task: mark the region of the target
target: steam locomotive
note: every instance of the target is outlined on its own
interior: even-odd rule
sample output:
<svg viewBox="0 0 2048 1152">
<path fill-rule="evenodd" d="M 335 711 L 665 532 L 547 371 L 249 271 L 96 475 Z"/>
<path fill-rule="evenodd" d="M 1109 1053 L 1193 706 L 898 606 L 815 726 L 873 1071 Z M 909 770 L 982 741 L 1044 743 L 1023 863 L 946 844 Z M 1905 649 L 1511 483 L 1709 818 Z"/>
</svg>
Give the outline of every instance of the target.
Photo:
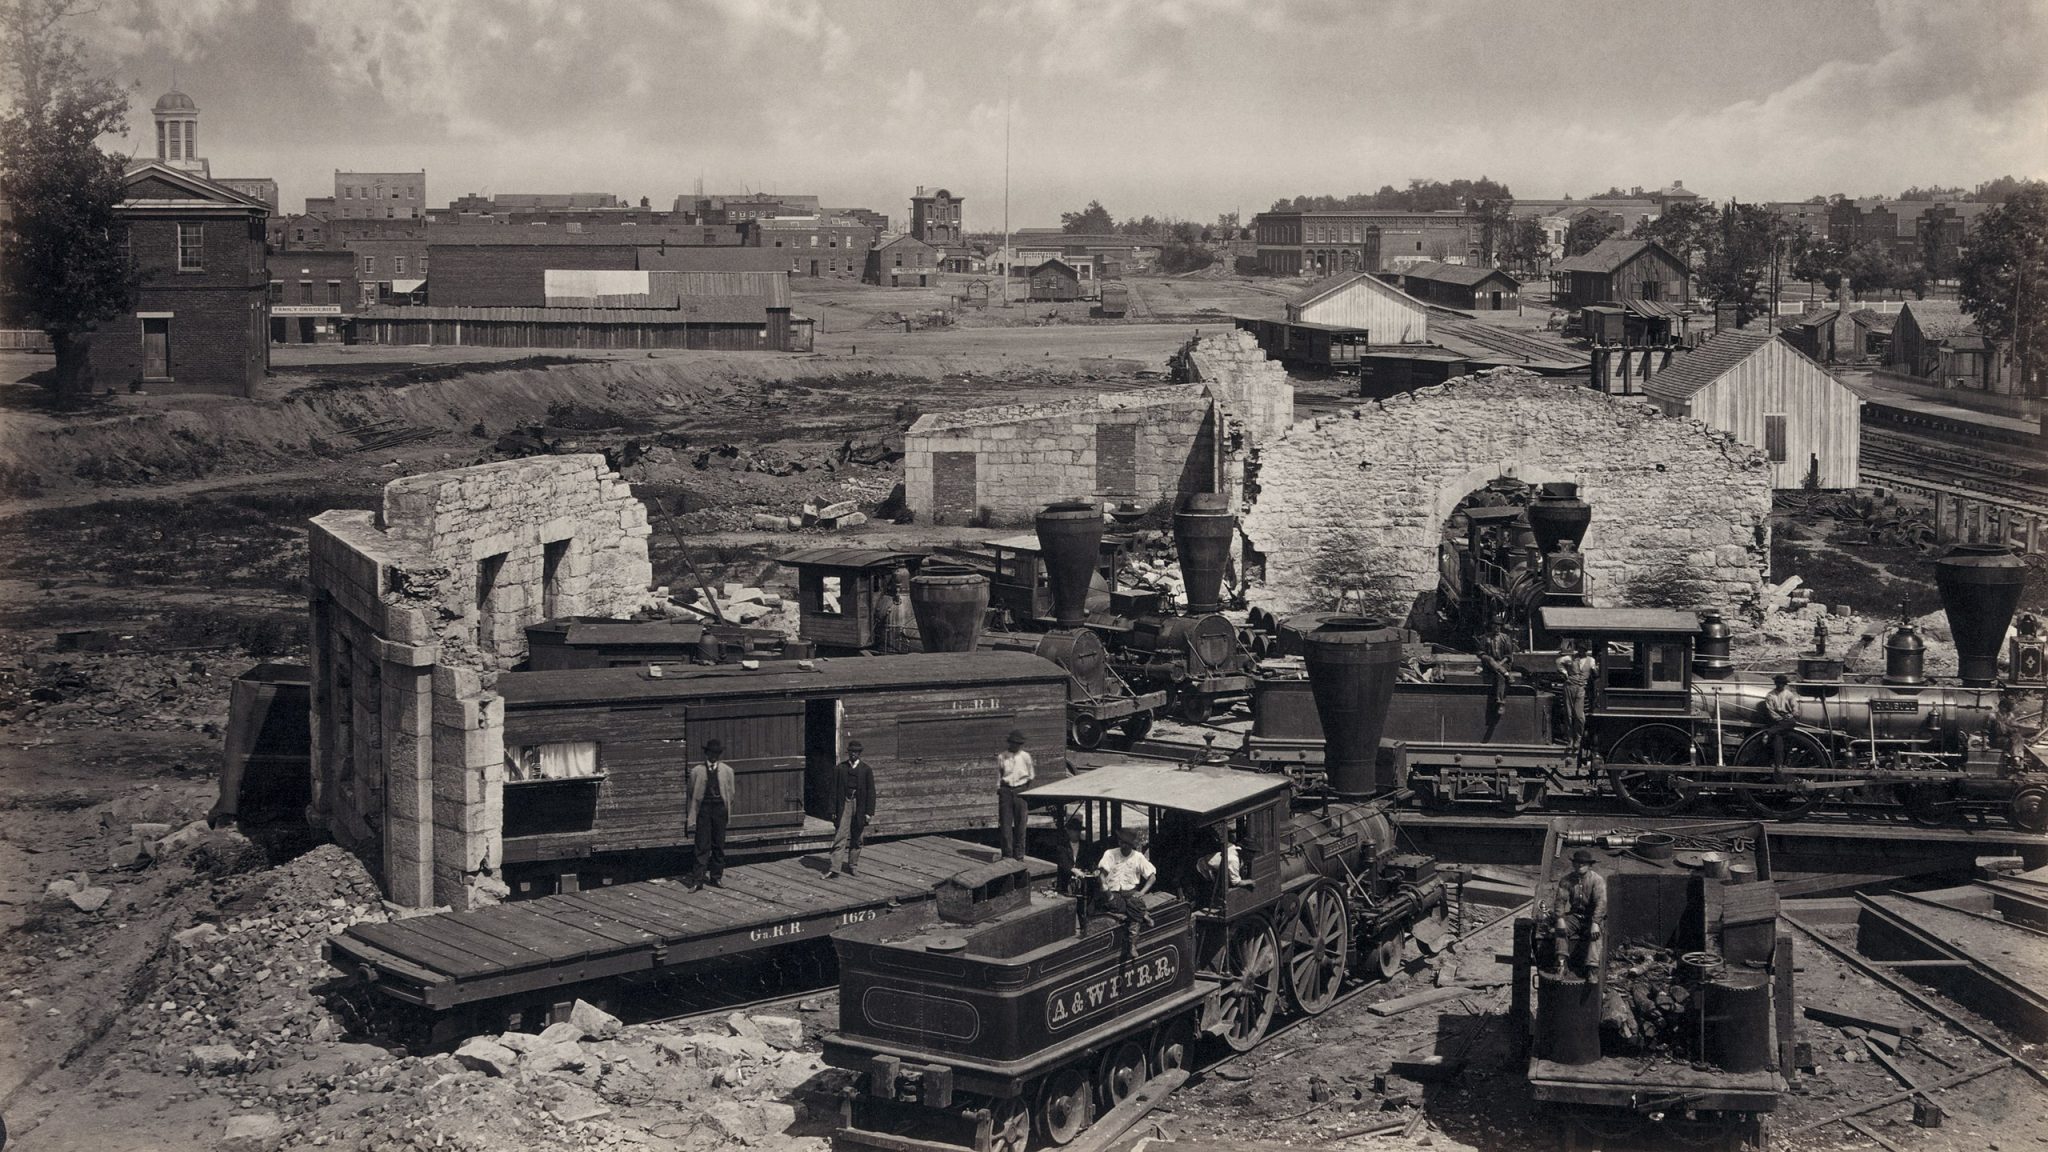
<svg viewBox="0 0 2048 1152">
<path fill-rule="evenodd" d="M 1504 618 L 1510 631 L 1527 642 L 1536 639 L 1537 610 L 1544 606 L 1582 605 L 1587 588 L 1583 559 L 1578 550 L 1591 520 L 1592 507 L 1578 497 L 1577 484 L 1556 482 L 1534 489 L 1511 478 L 1495 481 L 1453 512 L 1453 525 L 1462 520 L 1464 536 L 1439 545 L 1438 623 L 1452 635 L 1476 641 L 1496 618 Z"/>
<path fill-rule="evenodd" d="M 1400 634 L 1365 620 L 1331 620 L 1308 637 L 1308 663 L 1331 749 L 1324 783 L 1309 791 L 1282 777 L 1207 764 L 1125 763 L 1042 784 L 1024 793 L 1030 805 L 1054 805 L 1081 821 L 1084 845 L 1135 825 L 1148 835 L 1159 882 L 1134 911 L 1094 911 L 1087 893 L 1068 899 L 1030 891 L 1019 862 L 995 864 L 944 883 L 934 907 L 904 908 L 835 933 L 841 979 L 840 1019 L 823 1044 L 827 1062 L 861 1075 L 844 1106 L 841 1140 L 890 1148 L 950 1146 L 1021 1152 L 1036 1133 L 1056 1146 L 1074 1141 L 1097 1116 L 1144 1090 L 1165 1091 L 1183 1081 L 1193 1048 L 1208 1036 L 1239 1052 L 1259 1045 L 1282 1012 L 1324 1012 L 1358 969 L 1384 977 L 1399 970 L 1408 938 L 1432 949 L 1445 937 L 1445 888 L 1430 857 L 1400 852 L 1386 810 L 1391 782 L 1378 757 L 1379 738 L 1400 657 Z"/>
<path fill-rule="evenodd" d="M 1785 671 L 1798 697 L 1798 727 L 1787 736 L 1783 768 L 1777 767 L 1761 710 L 1776 675 L 1733 670 L 1728 626 L 1715 613 L 1541 605 L 1535 623 L 1547 635 L 1590 642 L 1600 657 L 1582 746 L 1565 747 L 1555 729 L 1560 691 L 1542 682 L 1515 685 L 1503 706 L 1493 708 L 1477 675 L 1398 685 L 1387 737 L 1398 744 L 1408 783 L 1424 804 L 1481 803 L 1516 812 L 1551 795 L 1611 794 L 1636 814 L 1665 817 L 1687 811 L 1708 795 L 1737 800 L 1756 816 L 1795 821 L 1829 799 L 1897 803 L 1915 820 L 1933 826 L 1972 813 L 1999 813 L 2026 831 L 2048 831 L 2048 775 L 2031 753 L 1992 741 L 1993 717 L 2001 699 L 2017 692 L 1997 683 L 1996 655 L 2020 594 L 2025 567 L 2005 546 L 1965 544 L 1936 562 L 1937 582 L 1961 657 L 1959 683 L 1937 685 L 1923 675 L 1924 640 L 1909 626 L 1885 640 L 1886 674 L 1871 680 L 1845 677 L 1840 660 L 1812 657 Z M 1252 766 L 1300 771 L 1318 734 L 1299 703 L 1307 684 L 1277 674 L 1262 678 L 1253 696 L 1254 732 L 1241 755 Z"/>
</svg>

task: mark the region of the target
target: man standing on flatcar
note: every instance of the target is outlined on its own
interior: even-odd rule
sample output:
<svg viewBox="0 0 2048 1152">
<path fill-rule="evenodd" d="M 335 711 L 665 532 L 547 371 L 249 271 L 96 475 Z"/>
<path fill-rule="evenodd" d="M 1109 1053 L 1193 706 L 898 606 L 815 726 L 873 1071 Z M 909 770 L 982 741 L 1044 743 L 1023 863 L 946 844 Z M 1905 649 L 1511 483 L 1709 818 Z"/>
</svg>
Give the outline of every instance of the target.
<svg viewBox="0 0 2048 1152">
<path fill-rule="evenodd" d="M 1035 777 L 1035 760 L 1025 748 L 1025 736 L 1021 730 L 1012 730 L 1007 737 L 1008 750 L 996 756 L 998 771 L 998 834 L 1003 853 L 1011 859 L 1024 859 L 1027 806 L 1021 793 L 1032 784 Z"/>
<path fill-rule="evenodd" d="M 735 789 L 733 769 L 723 759 L 723 741 L 713 738 L 703 745 L 703 761 L 690 771 L 689 792 L 685 816 L 685 834 L 695 831 L 694 846 L 695 870 L 691 887 L 699 890 L 707 883 L 714 887 L 721 887 L 725 861 L 724 851 L 729 815 L 729 805 Z"/>
<path fill-rule="evenodd" d="M 1781 673 L 1774 676 L 1774 690 L 1765 697 L 1762 706 L 1770 747 L 1773 768 L 1782 772 L 1786 765 L 1786 746 L 1789 736 L 1796 728 L 1798 705 L 1798 695 L 1792 687 L 1790 675 Z"/>
<path fill-rule="evenodd" d="M 859 740 L 847 743 L 847 758 L 834 765 L 831 794 L 838 817 L 827 878 L 836 878 L 842 869 L 849 875 L 857 874 L 857 864 L 865 827 L 875 812 L 875 785 L 873 771 L 862 755 L 864 747 Z"/>
</svg>

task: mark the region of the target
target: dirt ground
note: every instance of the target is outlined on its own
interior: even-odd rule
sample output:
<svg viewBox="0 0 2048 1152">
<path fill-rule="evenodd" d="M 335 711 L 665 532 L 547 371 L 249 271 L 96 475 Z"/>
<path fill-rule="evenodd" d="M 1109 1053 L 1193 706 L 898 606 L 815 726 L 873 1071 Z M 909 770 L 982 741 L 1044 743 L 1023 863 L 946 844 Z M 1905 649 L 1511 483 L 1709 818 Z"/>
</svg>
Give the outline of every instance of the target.
<svg viewBox="0 0 2048 1152">
<path fill-rule="evenodd" d="M 206 830 L 231 678 L 256 661 L 304 656 L 305 518 L 329 507 L 371 507 L 390 478 L 547 448 L 608 451 L 642 493 L 664 500 L 709 579 L 778 580 L 774 551 L 829 538 L 754 530 L 755 514 L 792 512 L 808 498 L 850 499 L 879 512 L 900 477 L 900 433 L 919 412 L 1152 384 L 1181 343 L 1235 315 L 1277 315 L 1289 283 L 1213 276 L 1137 280 L 1130 324 L 992 306 L 940 327 L 903 332 L 901 316 L 948 307 L 940 294 L 800 284 L 801 307 L 821 320 L 816 354 L 779 356 L 698 353 L 552 358 L 464 349 L 285 347 L 259 400 L 123 395 L 78 412 L 51 412 L 30 377 L 48 358 L 0 353 L 0 993 L 0 1109 L 18 1149 L 406 1148 L 822 1147 L 837 1081 L 817 1064 L 815 1037 L 834 1013 L 830 996 L 782 1010 L 804 1035 L 796 1042 L 779 1016 L 602 1029 L 493 1075 L 486 1060 L 393 1049 L 346 998 L 321 997 L 320 939 L 351 921 L 389 915 L 356 862 L 330 849 Z M 1497 929 L 1458 957 L 1447 977 L 1428 964 L 1239 1061 L 1255 1078 L 1203 1077 L 1154 1118 L 1166 1134 L 1321 1144 L 1374 1120 L 1390 1096 L 1407 1090 L 1425 1118 L 1412 1134 L 1366 1137 L 1350 1147 L 1524 1149 L 1548 1138 L 1509 1062 L 1499 986 L 1386 1022 L 1363 1013 L 1364 1003 L 1443 981 L 1496 981 Z M 2040 1092 L 2011 1072 L 1954 1103 L 1948 1129 L 1901 1129 L 1905 1108 L 1877 1114 L 1889 1139 L 1935 1150 L 2048 1144 Z M 1888 1087 L 1887 1075 L 1825 1029 L 1808 1024 L 1822 1066 L 1787 1103 L 1792 1125 Z M 1392 1055 L 1447 1044 L 1466 1051 L 1471 1068 L 1451 1084 L 1371 1089 Z M 841 541 L 920 547 L 974 534 L 877 521 Z M 1809 950 L 1805 987 L 1866 1002 L 1885 999 Z M 673 536 L 656 523 L 656 578 L 681 584 Z M 1854 1147 L 1863 1139 L 1837 1125 L 1792 1146 Z M 1969 1042 L 1929 1028 L 1938 1052 L 1967 1063 Z M 1335 401 L 1329 385 L 1303 382 L 1303 402 Z M 1327 1104 L 1309 1098 L 1312 1076 L 1333 1088 Z"/>
</svg>

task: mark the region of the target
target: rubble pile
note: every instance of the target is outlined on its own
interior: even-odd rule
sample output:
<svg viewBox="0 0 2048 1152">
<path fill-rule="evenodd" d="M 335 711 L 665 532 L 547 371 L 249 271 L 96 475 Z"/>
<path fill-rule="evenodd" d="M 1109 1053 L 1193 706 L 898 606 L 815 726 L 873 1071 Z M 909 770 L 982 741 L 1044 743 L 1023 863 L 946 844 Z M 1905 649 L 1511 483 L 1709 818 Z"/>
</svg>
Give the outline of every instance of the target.
<svg viewBox="0 0 2048 1152">
<path fill-rule="evenodd" d="M 142 991 L 122 1058 L 127 1067 L 164 1073 L 188 1072 L 197 1076 L 226 1076 L 268 1071 L 294 1059 L 302 1043 L 331 1041 L 346 1029 L 309 990 L 331 975 L 320 953 L 324 938 L 356 922 L 385 920 L 379 890 L 357 859 L 337 847 L 326 844 L 276 869 L 233 876 L 219 885 L 213 903 L 219 919 L 205 920 L 174 932 Z"/>
</svg>

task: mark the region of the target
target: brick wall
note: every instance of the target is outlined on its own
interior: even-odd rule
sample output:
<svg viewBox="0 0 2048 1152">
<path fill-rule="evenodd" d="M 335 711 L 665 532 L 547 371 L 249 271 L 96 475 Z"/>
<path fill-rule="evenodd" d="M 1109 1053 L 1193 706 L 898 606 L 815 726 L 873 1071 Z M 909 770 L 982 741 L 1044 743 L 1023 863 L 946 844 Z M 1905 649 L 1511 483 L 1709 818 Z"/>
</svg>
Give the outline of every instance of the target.
<svg viewBox="0 0 2048 1152">
<path fill-rule="evenodd" d="M 1575 481 L 1595 514 L 1583 546 L 1593 604 L 1697 607 L 1739 612 L 1756 604 L 1768 562 L 1770 471 L 1762 454 L 1692 419 L 1665 417 L 1643 403 L 1502 368 L 1305 422 L 1263 450 L 1242 532 L 1266 560 L 1262 605 L 1281 613 L 1331 606 L 1339 588 L 1364 588 L 1376 611 L 1398 616 L 1434 600 L 1438 543 L 1446 520 L 1459 502 L 1492 479 L 1509 474 L 1528 483 Z"/>
<path fill-rule="evenodd" d="M 598 454 L 509 461 L 400 479 L 386 486 L 381 512 L 335 511 L 314 518 L 310 539 L 314 811 L 335 839 L 364 858 L 394 901 L 410 906 L 471 904 L 478 875 L 500 864 L 503 705 L 490 689 L 497 673 L 525 658 L 524 627 L 549 615 L 629 615 L 651 600 L 645 509 Z"/>
<path fill-rule="evenodd" d="M 84 344 L 94 388 L 125 391 L 139 384 L 150 391 L 252 394 L 268 368 L 265 249 L 262 220 L 245 214 L 163 214 L 123 211 L 131 251 L 142 276 L 131 313 L 105 322 Z M 144 381 L 144 313 L 163 313 L 168 330 L 168 378 Z M 181 222 L 201 226 L 202 269 L 179 271 L 177 225 Z"/>
<path fill-rule="evenodd" d="M 432 272 L 429 290 L 432 303 L 438 307 L 545 307 L 544 273 L 548 269 L 635 269 L 638 265 L 635 247 L 615 245 L 519 245 L 433 244 L 429 250 Z"/>
</svg>

